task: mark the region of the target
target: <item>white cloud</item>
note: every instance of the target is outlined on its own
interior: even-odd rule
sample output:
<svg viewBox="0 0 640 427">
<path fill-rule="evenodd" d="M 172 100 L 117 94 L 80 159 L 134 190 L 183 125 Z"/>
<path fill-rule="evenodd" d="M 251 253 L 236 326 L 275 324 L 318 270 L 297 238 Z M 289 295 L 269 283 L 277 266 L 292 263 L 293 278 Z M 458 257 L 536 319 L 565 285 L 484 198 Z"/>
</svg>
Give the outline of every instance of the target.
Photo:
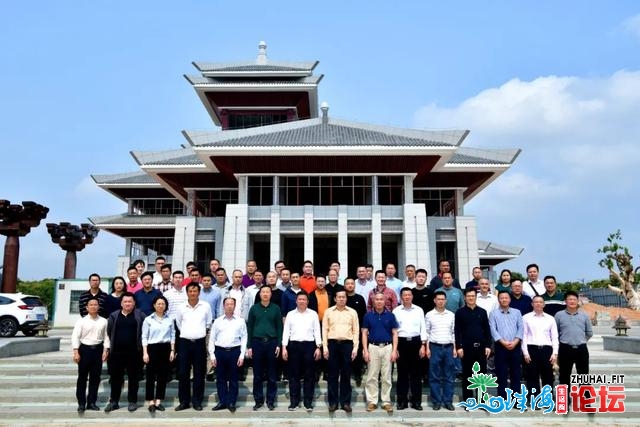
<svg viewBox="0 0 640 427">
<path fill-rule="evenodd" d="M 623 30 L 629 34 L 633 35 L 640 42 L 640 14 L 637 14 L 628 18 L 623 21 L 622 26 Z"/>
<path fill-rule="evenodd" d="M 568 256 L 562 244 L 546 247 L 544 242 L 556 241 L 575 242 L 583 241 L 595 231 L 633 228 L 640 207 L 636 187 L 640 162 L 640 71 L 621 70 L 611 75 L 602 77 L 546 76 L 526 81 L 515 78 L 498 87 L 486 89 L 452 107 L 446 107 L 430 104 L 415 112 L 415 125 L 420 128 L 454 128 L 471 129 L 470 134 L 464 145 L 491 148 L 522 148 L 522 153 L 510 170 L 493 183 L 466 207 L 466 213 L 478 215 L 483 226 L 479 231 L 480 237 L 506 244 L 523 242 L 529 255 L 521 262 L 536 261 L 547 264 L 550 272 L 578 274 L 575 270 L 596 278 L 600 274 L 596 265 L 583 262 L 593 257 L 593 242 L 585 246 L 576 245 Z M 640 241 L 629 242 L 630 247 L 640 247 Z M 489 230 L 491 235 L 484 235 L 482 228 Z M 640 14 L 637 23 L 640 31 Z"/>
</svg>

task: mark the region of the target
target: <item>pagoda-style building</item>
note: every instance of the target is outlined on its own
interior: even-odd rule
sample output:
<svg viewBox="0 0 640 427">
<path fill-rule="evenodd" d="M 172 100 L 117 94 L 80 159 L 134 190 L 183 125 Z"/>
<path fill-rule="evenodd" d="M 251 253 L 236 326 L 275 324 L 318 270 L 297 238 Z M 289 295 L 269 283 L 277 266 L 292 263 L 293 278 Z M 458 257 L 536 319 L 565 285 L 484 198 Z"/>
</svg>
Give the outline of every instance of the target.
<svg viewBox="0 0 640 427">
<path fill-rule="evenodd" d="M 193 63 L 200 75 L 186 76 L 219 131 L 182 131 L 188 144 L 171 151 L 131 152 L 141 171 L 112 175 L 92 175 L 97 184 L 129 205 L 125 214 L 90 218 L 96 226 L 126 239 L 126 251 L 118 263 L 121 271 L 134 259 L 166 255 L 176 269 L 183 269 L 187 261 L 197 260 L 203 268 L 210 258 L 217 257 L 228 270 L 244 266 L 248 259 L 255 259 L 262 270 L 268 271 L 279 258 L 296 270 L 301 268 L 304 259 L 314 260 L 318 272 L 325 272 L 331 261 L 340 260 L 343 271 L 353 274 L 357 266 L 369 262 L 379 269 L 389 260 L 401 267 L 411 263 L 435 273 L 438 258 L 450 259 L 456 275 L 467 280 L 474 265 L 489 267 L 517 256 L 522 250 L 478 241 L 475 217 L 466 215 L 463 206 L 511 166 L 520 151 L 462 148 L 468 130 L 418 130 L 343 121 L 331 117 L 327 104 L 318 107 L 318 86 L 323 76 L 313 74 L 318 62 L 274 62 L 266 57 L 266 44 L 260 42 L 257 60 L 233 63 Z"/>
</svg>

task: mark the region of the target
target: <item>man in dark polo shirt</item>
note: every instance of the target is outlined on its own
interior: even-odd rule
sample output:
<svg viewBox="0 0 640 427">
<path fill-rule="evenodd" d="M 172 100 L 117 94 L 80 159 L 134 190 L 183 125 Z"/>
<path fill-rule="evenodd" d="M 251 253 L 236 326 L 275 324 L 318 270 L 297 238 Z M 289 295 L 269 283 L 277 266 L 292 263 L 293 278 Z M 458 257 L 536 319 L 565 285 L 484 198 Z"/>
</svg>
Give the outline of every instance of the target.
<svg viewBox="0 0 640 427">
<path fill-rule="evenodd" d="M 248 337 L 247 356 L 253 359 L 253 370 L 254 374 L 253 387 L 253 395 L 255 402 L 253 410 L 257 410 L 264 405 L 264 394 L 263 383 L 265 370 L 267 374 L 267 394 L 266 398 L 268 410 L 274 410 L 277 390 L 277 359 L 280 353 L 280 344 L 282 340 L 283 325 L 280 308 L 270 301 L 273 289 L 268 285 L 263 285 L 259 292 L 260 302 L 253 305 L 249 311 L 247 325 Z"/>
<path fill-rule="evenodd" d="M 108 313 L 105 311 L 108 294 L 104 292 L 100 289 L 101 277 L 96 273 L 94 273 L 89 276 L 89 281 L 90 289 L 80 294 L 78 302 L 79 302 L 79 312 L 82 318 L 88 314 L 86 306 L 89 299 L 94 298 L 98 300 L 99 304 L 99 310 L 98 315 L 101 317 L 108 318 Z"/>
<path fill-rule="evenodd" d="M 510 307 L 518 309 L 521 313 L 523 315 L 533 311 L 532 304 L 532 299 L 527 295 L 523 293 L 523 285 L 521 281 L 517 279 L 512 279 L 511 284 L 511 296 Z"/>
<path fill-rule="evenodd" d="M 153 272 L 146 272 L 141 275 L 142 288 L 134 294 L 137 309 L 141 311 L 147 316 L 154 312 L 153 303 L 154 298 L 162 295 L 159 290 L 155 289 L 152 284 L 153 280 Z"/>
</svg>

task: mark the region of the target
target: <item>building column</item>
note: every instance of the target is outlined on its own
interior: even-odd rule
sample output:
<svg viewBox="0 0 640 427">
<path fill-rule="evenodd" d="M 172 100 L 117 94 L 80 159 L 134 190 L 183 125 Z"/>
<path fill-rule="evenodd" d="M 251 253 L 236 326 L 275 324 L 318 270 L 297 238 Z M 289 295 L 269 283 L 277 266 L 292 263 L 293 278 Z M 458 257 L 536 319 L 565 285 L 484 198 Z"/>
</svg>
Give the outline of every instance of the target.
<svg viewBox="0 0 640 427">
<path fill-rule="evenodd" d="M 456 243 L 458 270 L 457 273 L 458 278 L 461 283 L 471 280 L 473 267 L 479 266 L 479 257 L 477 239 L 477 229 L 475 217 L 467 216 L 458 216 L 455 218 L 456 230 Z"/>
<path fill-rule="evenodd" d="M 407 204 L 412 204 L 413 202 L 413 176 L 408 175 L 404 175 L 404 203 Z"/>
<path fill-rule="evenodd" d="M 237 176 L 238 184 L 238 203 L 239 205 L 244 204 L 248 204 L 248 177 L 246 176 Z"/>
<path fill-rule="evenodd" d="M 348 272 L 348 217 L 347 206 L 342 206 L 342 205 L 338 207 L 338 259 L 341 265 L 341 272 Z"/>
<path fill-rule="evenodd" d="M 374 206 L 379 204 L 378 195 L 378 178 L 375 174 L 373 177 L 372 175 L 372 185 L 371 187 L 372 195 L 371 199 Z"/>
<path fill-rule="evenodd" d="M 187 190 L 187 203 L 185 215 L 188 216 L 193 216 L 195 215 L 195 211 L 196 195 L 195 190 Z"/>
<path fill-rule="evenodd" d="M 382 263 L 382 235 L 381 226 L 381 211 L 380 206 L 374 205 L 376 206 L 372 206 L 371 225 L 371 262 L 375 270 L 383 268 Z"/>
<path fill-rule="evenodd" d="M 455 199 L 456 211 L 455 215 L 458 216 L 464 216 L 464 190 L 462 189 L 456 189 L 455 192 Z"/>
<path fill-rule="evenodd" d="M 196 216 L 178 216 L 175 221 L 175 229 L 172 262 L 172 266 L 173 270 L 184 270 L 187 262 L 194 260 L 195 252 Z"/>
<path fill-rule="evenodd" d="M 270 266 L 273 266 L 280 259 L 281 255 L 281 245 L 280 222 L 280 207 L 276 205 L 271 207 L 270 235 Z"/>
<path fill-rule="evenodd" d="M 273 180 L 273 186 L 272 201 L 272 205 L 274 206 L 278 206 L 280 205 L 279 200 L 279 177 L 274 175 Z"/>
<path fill-rule="evenodd" d="M 304 217 L 304 256 L 305 260 L 314 260 L 314 221 L 313 206 L 305 206 Z"/>
<path fill-rule="evenodd" d="M 405 204 L 403 211 L 404 216 L 403 221 L 404 228 L 403 239 L 404 260 L 406 264 L 412 264 L 419 268 L 425 268 L 430 265 L 430 258 L 429 239 L 427 227 L 427 221 L 425 208 L 423 204 Z"/>
<path fill-rule="evenodd" d="M 229 271 L 238 268 L 244 271 L 246 265 L 249 236 L 248 235 L 248 205 L 244 204 L 228 204 L 226 207 L 222 256 L 221 264 Z"/>
</svg>

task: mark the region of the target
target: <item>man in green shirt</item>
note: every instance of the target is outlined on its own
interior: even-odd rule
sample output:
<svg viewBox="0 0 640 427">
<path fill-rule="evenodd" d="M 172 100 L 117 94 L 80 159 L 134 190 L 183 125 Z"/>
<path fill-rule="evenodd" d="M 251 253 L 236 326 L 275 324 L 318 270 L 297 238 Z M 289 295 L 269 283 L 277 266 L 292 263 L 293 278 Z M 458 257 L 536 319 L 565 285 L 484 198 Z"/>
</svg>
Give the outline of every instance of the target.
<svg viewBox="0 0 640 427">
<path fill-rule="evenodd" d="M 249 311 L 247 325 L 248 337 L 247 356 L 253 359 L 253 393 L 255 404 L 253 408 L 254 412 L 264 405 L 264 393 L 263 386 L 265 369 L 267 373 L 267 407 L 271 410 L 275 409 L 275 401 L 277 389 L 277 359 L 280 353 L 280 346 L 283 328 L 280 307 L 270 302 L 272 290 L 270 286 L 264 284 L 260 289 L 259 294 L 260 302 L 253 305 Z"/>
<path fill-rule="evenodd" d="M 556 279 L 553 275 L 548 275 L 544 277 L 544 284 L 546 292 L 541 295 L 545 303 L 543 311 L 551 316 L 555 316 L 556 313 L 563 310 L 566 306 L 564 300 L 564 294 L 557 289 L 557 284 Z"/>
</svg>

